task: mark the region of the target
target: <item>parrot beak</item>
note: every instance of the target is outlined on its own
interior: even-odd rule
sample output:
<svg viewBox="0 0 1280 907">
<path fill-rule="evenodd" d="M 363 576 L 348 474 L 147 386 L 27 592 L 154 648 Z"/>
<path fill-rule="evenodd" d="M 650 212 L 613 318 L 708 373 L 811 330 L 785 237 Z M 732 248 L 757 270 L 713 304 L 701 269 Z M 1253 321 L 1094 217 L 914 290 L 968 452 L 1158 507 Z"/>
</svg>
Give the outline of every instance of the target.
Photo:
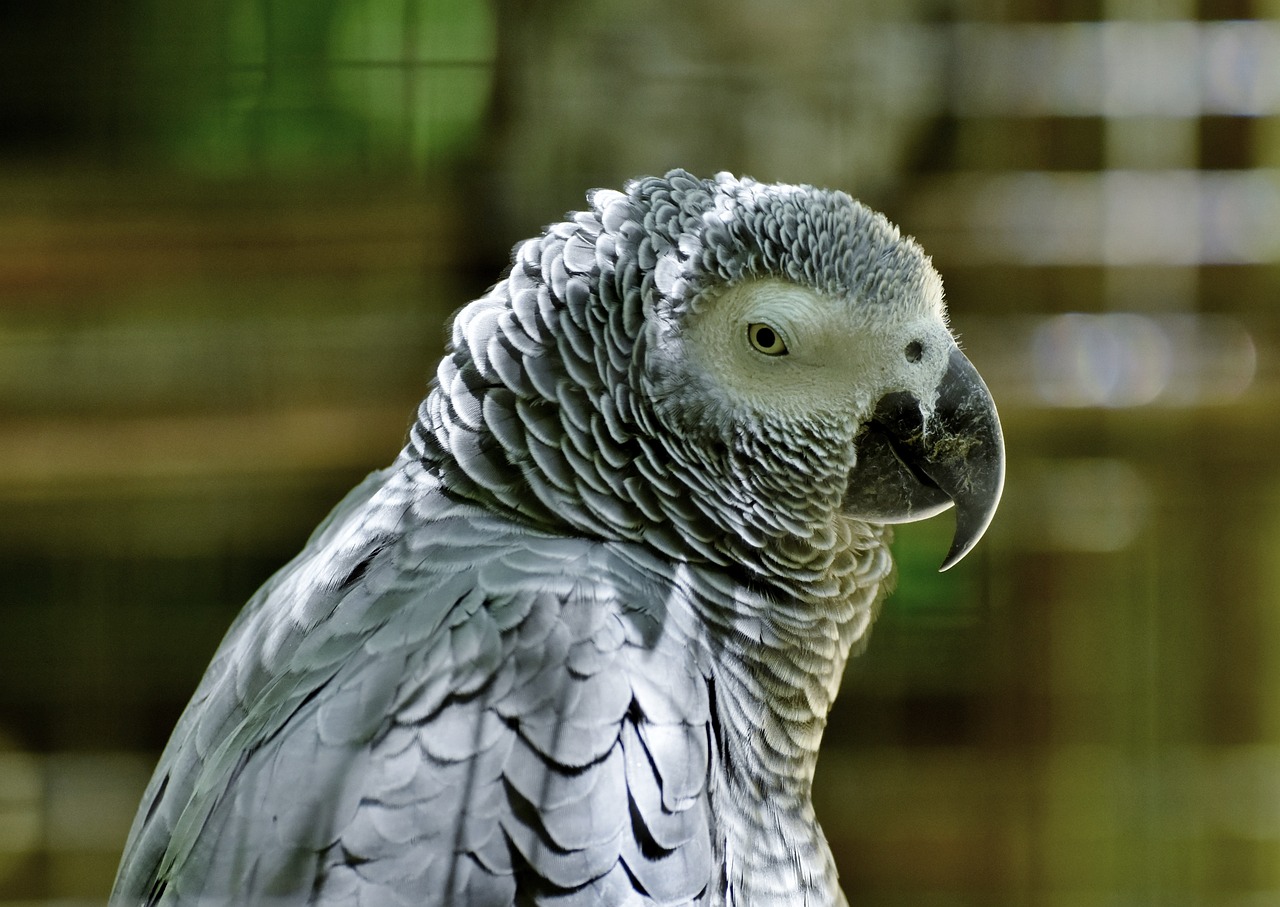
<svg viewBox="0 0 1280 907">
<path fill-rule="evenodd" d="M 956 529 L 951 548 L 939 570 L 944 571 L 958 563 L 982 537 L 997 509 L 1003 488 L 1005 471 L 1003 435 L 994 402 L 979 373 L 957 347 L 952 349 L 932 413 L 926 414 L 919 400 L 907 392 L 890 393 L 880 400 L 856 442 L 857 462 L 843 503 L 846 515 L 878 523 L 912 522 L 934 516 L 953 504 L 956 509 Z"/>
</svg>

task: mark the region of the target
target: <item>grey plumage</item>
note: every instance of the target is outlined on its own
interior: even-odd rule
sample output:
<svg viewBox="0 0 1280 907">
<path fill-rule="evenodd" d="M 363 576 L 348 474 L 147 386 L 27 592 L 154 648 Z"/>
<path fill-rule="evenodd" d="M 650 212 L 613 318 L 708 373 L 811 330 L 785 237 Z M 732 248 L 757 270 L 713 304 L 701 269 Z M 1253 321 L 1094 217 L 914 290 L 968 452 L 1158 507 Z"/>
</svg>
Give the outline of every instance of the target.
<svg viewBox="0 0 1280 907">
<path fill-rule="evenodd" d="M 939 279 L 921 250 L 885 220 L 840 192 L 674 172 L 590 196 L 590 207 L 516 248 L 508 276 L 455 316 L 451 345 L 398 460 L 347 495 L 294 560 L 255 594 L 229 632 L 163 755 L 134 824 L 113 895 L 114 904 L 786 905 L 843 903 L 830 854 L 813 815 L 808 794 L 823 728 L 847 657 L 868 631 L 891 570 L 884 523 L 927 516 L 954 502 L 961 518 L 950 564 L 981 536 L 998 500 L 1004 470 L 999 427 L 989 396 L 947 332 Z"/>
</svg>

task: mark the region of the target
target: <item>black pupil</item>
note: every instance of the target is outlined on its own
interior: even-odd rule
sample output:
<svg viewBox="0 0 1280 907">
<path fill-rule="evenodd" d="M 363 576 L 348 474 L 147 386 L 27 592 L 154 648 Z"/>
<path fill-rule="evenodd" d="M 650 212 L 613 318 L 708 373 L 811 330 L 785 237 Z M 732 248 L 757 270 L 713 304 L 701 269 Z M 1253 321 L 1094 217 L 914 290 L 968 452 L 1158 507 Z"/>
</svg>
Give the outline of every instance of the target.
<svg viewBox="0 0 1280 907">
<path fill-rule="evenodd" d="M 767 349 L 775 347 L 776 337 L 774 332 L 768 327 L 762 326 L 757 329 L 756 335 L 757 343 L 762 347 Z"/>
<path fill-rule="evenodd" d="M 905 352 L 906 358 L 911 362 L 919 362 L 922 357 L 923 351 L 923 344 L 919 341 L 911 341 L 906 347 Z"/>
</svg>

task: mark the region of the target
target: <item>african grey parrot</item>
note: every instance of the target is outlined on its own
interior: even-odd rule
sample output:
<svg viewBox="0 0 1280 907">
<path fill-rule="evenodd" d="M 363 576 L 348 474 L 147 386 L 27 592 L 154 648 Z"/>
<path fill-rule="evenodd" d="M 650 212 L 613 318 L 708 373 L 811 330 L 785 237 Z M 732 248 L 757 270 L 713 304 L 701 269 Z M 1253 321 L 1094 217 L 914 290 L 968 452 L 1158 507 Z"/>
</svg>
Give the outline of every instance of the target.
<svg viewBox="0 0 1280 907">
<path fill-rule="evenodd" d="M 165 750 L 134 823 L 112 897 L 115 904 L 554 905 L 828 905 L 844 903 L 831 854 L 815 819 L 809 793 L 823 727 L 849 653 L 865 638 L 891 573 L 886 524 L 927 517 L 955 504 L 957 531 L 944 568 L 964 555 L 988 527 L 1003 485 L 1003 441 L 991 395 L 948 331 L 939 277 L 920 248 L 885 219 L 841 192 L 674 171 L 589 195 L 589 207 L 517 247 L 507 277 L 455 315 L 450 346 L 397 461 L 353 490 L 315 532 L 300 555 L 266 583 L 234 622 Z"/>
</svg>

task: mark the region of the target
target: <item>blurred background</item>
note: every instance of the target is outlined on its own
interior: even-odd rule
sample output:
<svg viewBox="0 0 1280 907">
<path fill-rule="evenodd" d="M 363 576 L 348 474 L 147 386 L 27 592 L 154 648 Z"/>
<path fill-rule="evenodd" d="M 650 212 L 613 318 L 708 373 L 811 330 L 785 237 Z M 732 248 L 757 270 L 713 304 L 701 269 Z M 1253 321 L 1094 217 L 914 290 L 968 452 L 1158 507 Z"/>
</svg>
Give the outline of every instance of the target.
<svg viewBox="0 0 1280 907">
<path fill-rule="evenodd" d="M 584 189 L 675 166 L 842 187 L 885 212 L 931 252 L 946 281 L 954 325 L 1001 407 L 1010 452 L 1006 501 L 984 543 L 955 571 L 936 574 L 951 528 L 947 517 L 900 531 L 901 579 L 832 716 L 816 796 L 854 905 L 1280 905 L 1280 222 L 1280 1 L 1266 0 L 845 0 L 799 5 L 761 0 L 47 0 L 0 6 L 0 748 L 0 903 L 87 905 L 103 902 L 141 790 L 174 722 L 236 610 L 355 481 L 394 457 L 443 346 L 443 319 L 499 276 L 511 245 L 582 202 Z"/>
</svg>

